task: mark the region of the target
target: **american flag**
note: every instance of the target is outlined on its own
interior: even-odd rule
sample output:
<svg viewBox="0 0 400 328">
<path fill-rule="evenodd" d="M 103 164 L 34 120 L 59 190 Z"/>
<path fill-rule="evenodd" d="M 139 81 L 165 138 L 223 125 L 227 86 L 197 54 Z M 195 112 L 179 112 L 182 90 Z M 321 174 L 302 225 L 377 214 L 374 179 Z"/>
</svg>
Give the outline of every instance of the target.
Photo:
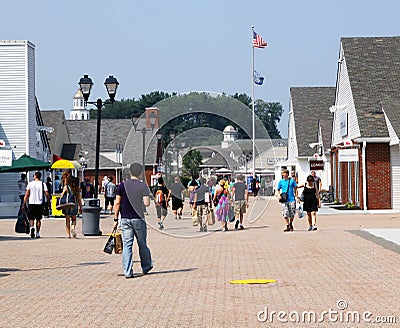
<svg viewBox="0 0 400 328">
<path fill-rule="evenodd" d="M 266 42 L 262 39 L 260 35 L 258 35 L 254 30 L 253 33 L 253 47 L 260 48 L 265 48 L 267 46 L 267 42 Z"/>
</svg>

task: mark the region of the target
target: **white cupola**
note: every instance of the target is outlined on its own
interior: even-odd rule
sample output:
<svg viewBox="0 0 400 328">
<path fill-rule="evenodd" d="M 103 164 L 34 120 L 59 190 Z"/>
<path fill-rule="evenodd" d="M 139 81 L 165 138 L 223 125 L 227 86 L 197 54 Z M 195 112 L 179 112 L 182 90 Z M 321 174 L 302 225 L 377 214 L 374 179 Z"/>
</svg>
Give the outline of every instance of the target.
<svg viewBox="0 0 400 328">
<path fill-rule="evenodd" d="M 90 113 L 88 109 L 87 110 L 84 102 L 84 98 L 80 89 L 78 89 L 78 90 L 73 98 L 73 108 L 70 112 L 70 120 L 89 120 L 90 118 Z"/>
<path fill-rule="evenodd" d="M 228 148 L 230 144 L 236 140 L 237 132 L 231 125 L 227 125 L 229 126 L 226 126 L 223 132 L 223 136 L 224 138 L 221 144 L 221 148 Z"/>
</svg>

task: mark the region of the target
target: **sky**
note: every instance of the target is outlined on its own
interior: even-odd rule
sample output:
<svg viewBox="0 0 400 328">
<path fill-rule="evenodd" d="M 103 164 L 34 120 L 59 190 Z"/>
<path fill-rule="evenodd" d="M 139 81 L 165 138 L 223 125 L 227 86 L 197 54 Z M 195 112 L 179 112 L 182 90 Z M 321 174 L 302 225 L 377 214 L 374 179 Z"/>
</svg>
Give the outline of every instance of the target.
<svg viewBox="0 0 400 328">
<path fill-rule="evenodd" d="M 171 0 L 167 1 L 95 0 L 78 1 L 74 0 L 14 0 L 1 3 L 0 40 L 28 40 L 35 44 L 36 64 L 36 93 L 41 109 L 64 109 L 68 118 L 80 77 L 88 73 L 95 85 L 92 90 L 91 100 L 108 98 L 103 82 L 110 75 L 116 76 L 120 83 L 116 99 L 137 98 L 152 91 L 174 92 L 205 91 L 224 93 L 231 95 L 237 92 L 251 96 L 252 76 L 252 26 L 269 45 L 264 49 L 255 49 L 255 70 L 265 77 L 263 86 L 255 86 L 255 99 L 282 103 L 284 113 L 278 127 L 283 137 L 287 137 L 290 86 L 336 86 L 337 62 L 341 37 L 370 36 L 400 36 L 399 16 L 400 2 L 396 0 L 358 1 L 290 0 L 286 1 L 258 0 L 249 1 L 229 0 L 209 0 L 195 1 Z"/>
</svg>

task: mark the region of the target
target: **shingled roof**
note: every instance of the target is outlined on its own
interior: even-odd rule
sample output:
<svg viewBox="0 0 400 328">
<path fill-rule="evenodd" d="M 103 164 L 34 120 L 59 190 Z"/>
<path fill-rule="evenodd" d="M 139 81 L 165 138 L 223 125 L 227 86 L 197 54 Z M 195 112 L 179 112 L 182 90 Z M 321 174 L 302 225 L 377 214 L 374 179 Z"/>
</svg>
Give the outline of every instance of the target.
<svg viewBox="0 0 400 328">
<path fill-rule="evenodd" d="M 324 148 L 329 150 L 330 146 L 333 118 L 333 114 L 330 113 L 329 108 L 334 104 L 335 98 L 335 87 L 291 87 L 290 91 L 292 103 L 293 116 L 295 124 L 295 130 L 299 157 L 312 156 L 316 150 L 309 147 L 309 143 L 314 143 L 318 141 L 318 121 L 320 121 Z"/>
<path fill-rule="evenodd" d="M 94 168 L 95 162 L 96 137 L 97 129 L 97 120 L 67 120 L 67 127 L 69 131 L 71 142 L 83 145 L 81 149 L 89 153 L 85 157 L 88 162 L 88 168 Z M 100 146 L 100 152 L 114 152 L 117 144 L 124 146 L 128 135 L 132 127 L 132 123 L 130 119 L 102 119 L 101 123 Z M 100 155 L 99 162 L 100 168 L 114 168 L 117 164 L 104 156 Z"/>
<path fill-rule="evenodd" d="M 66 120 L 65 119 L 65 115 L 63 110 L 41 110 L 41 115 L 43 120 L 43 124 L 47 127 L 51 127 L 55 130 L 51 133 L 47 133 L 47 137 L 49 142 L 50 148 L 54 154 L 55 151 L 55 147 L 56 139 L 59 134 L 61 127 L 65 124 Z M 61 156 L 61 153 L 57 154 Z M 68 140 L 65 141 L 68 142 Z"/>
<path fill-rule="evenodd" d="M 400 138 L 400 100 L 399 98 L 395 99 L 392 97 L 387 97 L 381 101 L 381 103 L 382 107 L 388 118 L 398 138 Z"/>
<path fill-rule="evenodd" d="M 348 73 L 358 121 L 360 129 L 361 137 L 387 137 L 389 136 L 382 109 L 381 102 L 386 98 L 399 99 L 400 93 L 400 37 L 352 37 L 350 38 L 341 38 L 341 42 Z"/>
</svg>

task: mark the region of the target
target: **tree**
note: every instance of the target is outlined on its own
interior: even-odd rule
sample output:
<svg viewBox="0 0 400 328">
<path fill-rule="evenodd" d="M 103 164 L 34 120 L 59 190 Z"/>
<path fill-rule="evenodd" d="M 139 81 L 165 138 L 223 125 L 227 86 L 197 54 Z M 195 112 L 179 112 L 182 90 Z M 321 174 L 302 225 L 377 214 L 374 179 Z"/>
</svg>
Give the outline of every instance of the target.
<svg viewBox="0 0 400 328">
<path fill-rule="evenodd" d="M 139 101 L 139 105 L 143 112 L 145 111 L 145 108 L 154 106 L 154 105 L 163 100 L 172 96 L 176 95 L 175 91 L 171 96 L 170 94 L 158 91 L 153 91 L 148 94 L 144 95 L 142 95 Z"/>
<path fill-rule="evenodd" d="M 243 105 L 235 106 L 230 99 L 235 99 L 252 110 L 252 98 L 244 93 L 235 93 L 234 95 L 214 98 L 202 93 L 194 93 L 186 96 L 177 98 L 176 101 L 172 102 L 176 106 L 182 106 L 180 102 L 186 101 L 185 106 L 193 108 L 207 108 L 211 106 L 215 109 L 214 113 L 204 112 L 193 112 L 178 116 L 171 120 L 166 126 L 162 127 L 163 143 L 169 142 L 168 135 L 173 130 L 178 134 L 196 127 L 207 127 L 222 131 L 228 125 L 232 125 L 238 132 L 238 139 L 244 139 L 252 137 L 244 132 L 243 127 L 247 124 L 251 124 L 247 117 L 240 118 L 235 117 L 236 121 L 240 121 L 242 126 L 238 126 L 227 117 L 223 117 L 220 113 L 224 113 L 226 107 L 240 107 Z M 161 101 L 177 94 L 175 93 L 170 94 L 159 91 L 153 91 L 148 94 L 143 94 L 140 99 L 123 99 L 119 101 L 115 101 L 113 105 L 106 105 L 102 112 L 102 117 L 107 119 L 114 118 L 123 118 L 128 119 L 141 116 L 147 107 L 152 107 Z M 258 98 L 255 102 L 255 113 L 262 123 L 268 132 L 270 138 L 282 138 L 277 127 L 277 123 L 280 122 L 283 111 L 282 107 L 280 103 L 268 103 Z M 91 110 L 90 114 L 92 119 L 97 119 L 97 110 Z M 173 112 L 173 106 L 167 110 Z M 247 125 L 247 129 L 251 128 Z"/>
<path fill-rule="evenodd" d="M 259 119 L 260 119 L 267 130 L 269 135 L 271 139 L 280 139 L 281 137 L 280 133 L 277 127 L 277 123 L 280 122 L 281 117 L 283 112 L 282 105 L 276 102 L 270 103 L 265 102 L 259 98 L 255 103 L 255 113 Z"/>
<path fill-rule="evenodd" d="M 280 132 L 277 127 L 277 123 L 280 122 L 283 112 L 282 105 L 276 102 L 268 103 L 260 99 L 255 100 L 255 104 L 254 109 L 257 116 L 262 122 L 268 133 L 271 139 L 277 139 L 281 138 Z M 252 98 L 246 95 L 245 93 L 241 94 L 236 93 L 230 97 L 236 99 L 252 109 Z M 240 129 L 239 134 L 240 136 Z"/>
<path fill-rule="evenodd" d="M 182 171 L 182 175 L 186 176 L 190 176 L 197 175 L 200 170 L 200 166 L 202 163 L 203 158 L 202 157 L 200 152 L 196 149 L 192 149 L 187 153 L 184 156 L 182 160 L 182 164 L 183 168 Z"/>
<path fill-rule="evenodd" d="M 175 92 L 171 95 L 167 93 L 157 91 L 153 91 L 149 93 L 151 94 L 142 95 L 139 100 L 131 99 L 123 99 L 119 101 L 115 101 L 113 105 L 109 104 L 105 105 L 105 107 L 102 111 L 102 118 L 112 118 L 117 119 L 126 118 L 139 117 L 145 112 L 145 108 L 154 106 L 157 103 L 176 94 Z M 92 119 L 97 119 L 97 110 L 90 110 L 90 115 Z"/>
<path fill-rule="evenodd" d="M 244 93 L 240 94 L 236 93 L 230 97 L 238 100 L 250 108 L 251 108 L 251 104 L 252 100 L 251 97 L 248 96 Z"/>
</svg>

